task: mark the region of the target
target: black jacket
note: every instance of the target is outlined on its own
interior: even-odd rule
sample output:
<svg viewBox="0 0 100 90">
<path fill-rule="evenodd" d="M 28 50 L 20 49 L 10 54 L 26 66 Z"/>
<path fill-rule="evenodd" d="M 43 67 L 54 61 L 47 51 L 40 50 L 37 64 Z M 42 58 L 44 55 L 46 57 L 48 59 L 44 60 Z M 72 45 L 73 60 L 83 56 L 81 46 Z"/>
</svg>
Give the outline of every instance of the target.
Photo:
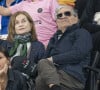
<svg viewBox="0 0 100 90">
<path fill-rule="evenodd" d="M 26 81 L 25 80 L 20 72 L 12 70 L 13 69 L 9 69 L 8 72 L 8 81 L 7 85 L 6 90 L 28 90 L 27 87 Z"/>
<path fill-rule="evenodd" d="M 89 0 L 76 0 L 75 7 L 76 11 L 77 9 L 79 20 L 81 17 L 83 12 L 86 7 L 87 3 Z"/>
<path fill-rule="evenodd" d="M 89 63 L 90 59 L 90 52 L 92 48 L 92 41 L 91 36 L 87 31 L 82 28 L 79 27 L 79 25 L 74 25 L 70 27 L 66 29 L 66 30 L 62 35 L 60 39 L 56 38 L 62 33 L 58 30 L 52 38 L 51 38 L 47 48 L 46 54 L 48 54 L 45 56 L 49 57 L 52 56 L 53 60 L 53 62 L 57 64 L 59 68 L 63 70 L 71 75 L 75 77 L 79 80 L 84 83 L 85 81 L 84 73 L 82 69 L 83 69 L 84 65 L 87 65 Z"/>
<path fill-rule="evenodd" d="M 94 24 L 93 21 L 94 16 L 96 12 L 100 12 L 100 0 L 88 0 L 86 7 L 83 13 L 82 14 L 81 19 L 80 17 L 80 21 L 81 25 L 91 33 L 94 33 L 100 31 L 100 25 Z"/>
</svg>

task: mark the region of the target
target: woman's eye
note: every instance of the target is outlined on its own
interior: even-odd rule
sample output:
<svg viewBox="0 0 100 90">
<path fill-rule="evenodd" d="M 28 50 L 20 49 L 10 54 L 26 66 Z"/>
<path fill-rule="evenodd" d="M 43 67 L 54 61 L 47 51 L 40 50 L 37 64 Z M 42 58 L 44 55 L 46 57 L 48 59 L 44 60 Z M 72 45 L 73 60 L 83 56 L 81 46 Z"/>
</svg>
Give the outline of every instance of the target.
<svg viewBox="0 0 100 90">
<path fill-rule="evenodd" d="M 15 26 L 16 25 L 20 22 L 15 22 Z"/>
<path fill-rule="evenodd" d="M 22 20 L 22 23 L 26 22 L 26 20 Z"/>
</svg>

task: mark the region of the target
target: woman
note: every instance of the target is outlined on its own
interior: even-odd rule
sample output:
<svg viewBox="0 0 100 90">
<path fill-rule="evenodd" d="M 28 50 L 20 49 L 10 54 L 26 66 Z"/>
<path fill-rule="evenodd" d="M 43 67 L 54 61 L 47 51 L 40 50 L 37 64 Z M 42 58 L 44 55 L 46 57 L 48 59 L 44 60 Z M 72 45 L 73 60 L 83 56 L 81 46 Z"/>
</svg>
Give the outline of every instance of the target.
<svg viewBox="0 0 100 90">
<path fill-rule="evenodd" d="M 7 40 L 3 41 L 5 40 L 0 40 L 0 45 L 1 45 L 6 48 L 7 52 L 8 51 L 12 61 L 14 57 L 19 56 L 27 57 L 27 59 L 31 61 L 33 64 L 38 62 L 38 60 L 42 59 L 44 55 L 45 50 L 43 44 L 37 40 L 37 36 L 36 36 L 34 24 L 32 19 L 28 13 L 24 11 L 21 11 L 17 12 L 11 16 L 10 23 L 9 22 L 8 36 Z"/>
<path fill-rule="evenodd" d="M 1 26 L 0 31 L 1 29 L 0 34 L 3 36 L 1 37 L 0 38 L 5 39 L 6 39 L 7 33 L 8 35 L 8 31 L 7 28 L 8 30 L 8 25 L 10 17 L 11 16 L 1 16 L 0 21 L 0 26 L 1 24 L 0 28 Z M 12 6 L 21 2 L 23 0 L 1 0 L 0 2 L 0 6 L 7 7 Z"/>
<path fill-rule="evenodd" d="M 55 20 L 55 10 L 58 6 L 57 0 L 24 0 L 26 1 L 22 1 L 21 3 L 15 5 L 8 8 L 6 8 L 0 7 L 0 13 L 1 15 L 5 15 L 6 16 L 14 13 L 18 11 L 24 11 L 28 12 L 31 16 L 35 24 L 36 30 L 37 35 L 40 42 L 41 41 L 46 47 L 47 45 L 49 40 L 56 31 L 57 30 L 57 26 Z"/>
<path fill-rule="evenodd" d="M 8 62 L 10 62 L 9 59 L 9 55 L 7 51 L 2 47 L 0 45 L 0 90 L 28 90 L 26 86 L 26 82 L 25 84 L 24 79 L 21 74 L 17 71 L 15 71 L 9 68 L 10 63 Z"/>
</svg>

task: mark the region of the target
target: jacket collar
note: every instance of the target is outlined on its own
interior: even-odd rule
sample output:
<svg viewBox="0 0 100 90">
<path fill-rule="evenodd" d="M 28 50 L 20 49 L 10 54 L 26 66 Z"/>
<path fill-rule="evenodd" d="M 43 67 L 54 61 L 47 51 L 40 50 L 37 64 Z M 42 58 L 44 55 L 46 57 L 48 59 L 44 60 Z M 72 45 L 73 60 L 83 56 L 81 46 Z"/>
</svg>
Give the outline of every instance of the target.
<svg viewBox="0 0 100 90">
<path fill-rule="evenodd" d="M 69 33 L 76 30 L 76 29 L 80 27 L 79 23 L 75 24 L 71 26 L 67 27 L 64 33 Z"/>
<path fill-rule="evenodd" d="M 51 38 L 53 38 L 61 34 L 65 35 L 63 34 L 67 33 L 69 33 L 76 30 L 76 29 L 80 27 L 79 23 L 75 24 L 69 27 L 67 27 L 64 33 L 61 32 L 61 30 L 57 30 L 57 32 L 53 35 L 55 36 Z"/>
<path fill-rule="evenodd" d="M 80 28 L 80 26 L 78 22 L 77 24 L 75 24 L 71 26 L 67 27 L 64 33 L 69 33 L 77 29 L 78 28 Z M 55 35 L 64 34 L 60 31 L 62 30 L 57 30 L 57 32 L 55 34 Z"/>
</svg>

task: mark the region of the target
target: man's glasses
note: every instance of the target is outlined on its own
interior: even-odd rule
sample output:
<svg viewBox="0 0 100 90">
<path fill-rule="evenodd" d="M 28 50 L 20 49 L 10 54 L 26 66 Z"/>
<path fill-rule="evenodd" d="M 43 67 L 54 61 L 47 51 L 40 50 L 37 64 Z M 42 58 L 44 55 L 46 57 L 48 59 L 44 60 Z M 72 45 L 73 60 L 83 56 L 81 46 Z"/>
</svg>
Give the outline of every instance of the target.
<svg viewBox="0 0 100 90">
<path fill-rule="evenodd" d="M 71 16 L 72 15 L 70 11 L 64 11 L 66 12 L 57 14 L 57 19 L 59 19 L 63 17 L 63 15 L 67 16 Z"/>
</svg>

